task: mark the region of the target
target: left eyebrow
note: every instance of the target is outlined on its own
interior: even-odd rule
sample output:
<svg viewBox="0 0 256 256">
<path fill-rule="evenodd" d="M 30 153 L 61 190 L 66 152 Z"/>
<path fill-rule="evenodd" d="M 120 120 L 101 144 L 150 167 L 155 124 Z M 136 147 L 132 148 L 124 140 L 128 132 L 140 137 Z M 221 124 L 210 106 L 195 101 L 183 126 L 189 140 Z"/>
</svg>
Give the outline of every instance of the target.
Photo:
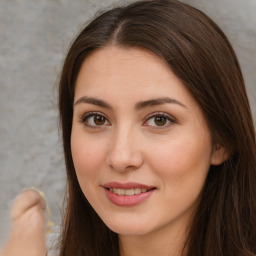
<svg viewBox="0 0 256 256">
<path fill-rule="evenodd" d="M 145 101 L 141 101 L 137 103 L 136 102 L 135 108 L 136 110 L 140 110 L 144 108 L 153 106 L 160 105 L 168 103 L 171 104 L 175 104 L 187 109 L 186 105 L 185 105 L 179 101 L 175 99 L 167 97 L 162 97 L 164 98 L 159 98 L 147 100 Z"/>
<path fill-rule="evenodd" d="M 84 96 L 80 98 L 73 104 L 76 105 L 82 103 L 86 103 L 99 106 L 104 108 L 111 109 L 113 108 L 108 104 L 108 103 L 104 101 L 93 97 L 88 97 Z"/>
</svg>

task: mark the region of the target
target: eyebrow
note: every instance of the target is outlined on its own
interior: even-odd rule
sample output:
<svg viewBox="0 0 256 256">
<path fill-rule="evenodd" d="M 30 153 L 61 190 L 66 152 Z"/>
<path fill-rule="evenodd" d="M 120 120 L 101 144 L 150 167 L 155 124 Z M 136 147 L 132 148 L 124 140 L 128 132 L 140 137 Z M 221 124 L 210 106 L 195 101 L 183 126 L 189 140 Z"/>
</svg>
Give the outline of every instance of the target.
<svg viewBox="0 0 256 256">
<path fill-rule="evenodd" d="M 80 98 L 73 104 L 76 105 L 82 103 L 86 103 L 99 106 L 104 108 L 111 109 L 113 108 L 106 102 L 102 100 L 92 97 L 91 97 L 84 96 Z"/>
<path fill-rule="evenodd" d="M 186 105 L 175 99 L 167 97 L 163 97 L 161 98 L 151 99 L 149 100 L 141 101 L 135 104 L 135 110 L 140 110 L 144 108 L 149 107 L 166 104 L 166 103 L 179 105 L 180 106 L 184 108 L 187 108 Z M 105 108 L 109 109 L 113 109 L 111 105 L 108 103 L 102 100 L 92 97 L 82 96 L 84 97 L 79 98 L 74 104 L 74 106 L 81 103 L 86 103 L 99 106 Z"/>
<path fill-rule="evenodd" d="M 182 107 L 187 108 L 186 105 L 185 105 L 179 101 L 175 99 L 167 97 L 163 97 L 163 98 L 150 99 L 150 100 L 143 101 L 136 103 L 135 108 L 137 110 L 139 110 L 148 107 L 159 105 L 165 104 L 167 103 L 172 104 L 176 104 Z"/>
</svg>

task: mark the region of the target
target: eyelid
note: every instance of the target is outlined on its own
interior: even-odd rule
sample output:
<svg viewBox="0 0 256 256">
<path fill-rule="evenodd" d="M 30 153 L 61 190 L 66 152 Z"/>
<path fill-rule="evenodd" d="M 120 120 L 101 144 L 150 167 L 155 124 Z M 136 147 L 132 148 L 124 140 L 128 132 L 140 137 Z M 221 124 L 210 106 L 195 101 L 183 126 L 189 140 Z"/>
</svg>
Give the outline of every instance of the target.
<svg viewBox="0 0 256 256">
<path fill-rule="evenodd" d="M 159 129 L 168 127 L 173 124 L 178 122 L 176 120 L 172 115 L 171 115 L 164 112 L 155 112 L 148 115 L 143 122 L 142 126 L 148 126 Z M 86 126 L 92 128 L 101 128 L 106 126 L 111 125 L 111 124 L 107 116 L 101 112 L 95 111 L 91 111 L 84 114 L 83 114 L 79 117 L 79 121 L 82 123 Z M 161 126 L 157 126 L 147 125 L 146 123 L 152 118 L 153 118 L 158 116 L 163 117 L 167 119 L 170 123 L 166 125 Z M 86 119 L 88 119 L 90 117 L 94 116 L 97 115 L 104 117 L 107 123 L 108 124 L 98 125 L 91 125 L 87 123 L 86 124 Z"/>
<path fill-rule="evenodd" d="M 106 126 L 106 124 L 102 125 L 97 125 L 99 126 L 95 125 L 96 126 L 92 125 L 86 124 L 86 119 L 88 119 L 90 117 L 97 115 L 104 117 L 108 123 L 108 125 L 111 124 L 109 120 L 108 121 L 108 117 L 101 112 L 95 111 L 89 111 L 91 112 L 86 112 L 88 113 L 83 114 L 79 117 L 79 121 L 85 125 L 86 127 L 97 128 L 101 128 L 105 126 Z"/>
<path fill-rule="evenodd" d="M 172 124 L 177 123 L 176 119 L 172 116 L 171 115 L 164 112 L 155 112 L 150 114 L 145 118 L 145 122 L 144 120 L 143 125 L 149 120 L 154 117 L 158 116 L 166 118 L 170 123 L 169 125 L 161 126 L 163 127 L 159 126 L 154 126 L 156 127 L 152 126 L 153 127 L 159 129 L 168 127 L 169 126 Z M 144 126 L 148 126 L 150 125 L 146 125 Z"/>
</svg>

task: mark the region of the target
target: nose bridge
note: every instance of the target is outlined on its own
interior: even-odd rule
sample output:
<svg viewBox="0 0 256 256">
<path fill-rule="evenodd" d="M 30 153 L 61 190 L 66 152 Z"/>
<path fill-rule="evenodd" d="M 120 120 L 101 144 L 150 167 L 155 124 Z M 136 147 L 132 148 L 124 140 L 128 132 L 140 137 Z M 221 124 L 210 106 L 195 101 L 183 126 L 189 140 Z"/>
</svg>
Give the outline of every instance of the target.
<svg viewBox="0 0 256 256">
<path fill-rule="evenodd" d="M 114 169 L 118 171 L 123 171 L 129 169 L 134 169 L 139 168 L 142 163 L 142 154 L 138 140 L 139 137 L 138 132 L 132 125 L 123 124 L 118 126 L 113 130 L 109 147 L 108 158 L 108 164 Z"/>
</svg>

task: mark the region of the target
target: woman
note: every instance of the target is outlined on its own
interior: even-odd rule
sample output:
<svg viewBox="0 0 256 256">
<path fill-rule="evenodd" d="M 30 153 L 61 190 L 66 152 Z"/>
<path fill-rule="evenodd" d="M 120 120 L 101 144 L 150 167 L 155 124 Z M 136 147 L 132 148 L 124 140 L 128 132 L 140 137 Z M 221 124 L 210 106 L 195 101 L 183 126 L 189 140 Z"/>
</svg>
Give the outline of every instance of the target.
<svg viewBox="0 0 256 256">
<path fill-rule="evenodd" d="M 71 47 L 65 61 L 60 81 L 59 104 L 68 181 L 67 202 L 60 242 L 60 255 L 117 255 L 126 256 L 133 255 L 214 256 L 242 256 L 256 255 L 256 232 L 254 228 L 256 221 L 255 179 L 256 169 L 255 135 L 251 113 L 240 68 L 232 47 L 219 27 L 204 14 L 192 7 L 174 0 L 155 0 L 149 1 L 139 1 L 126 7 L 113 9 L 102 14 L 88 25 L 77 37 Z"/>
<path fill-rule="evenodd" d="M 140 1 L 126 7 L 113 9 L 99 16 L 82 31 L 72 45 L 65 61 L 60 82 L 60 112 L 68 179 L 68 199 L 61 244 L 61 255 L 141 255 L 150 253 L 162 255 L 222 255 L 256 255 L 256 235 L 253 227 L 256 222 L 255 179 L 256 171 L 255 135 L 252 118 L 241 71 L 233 50 L 224 34 L 213 22 L 200 11 L 177 1 L 158 0 L 160 1 Z M 153 191 L 149 197 L 135 205 L 123 196 L 118 197 L 113 189 L 130 189 L 139 185 L 129 185 L 129 182 L 144 183 Z M 194 135 L 182 127 L 196 120 L 195 116 L 199 117 L 198 123 L 205 123 L 205 127 L 194 126 Z M 170 102 L 174 102 L 172 109 L 167 111 L 155 98 Z M 156 134 L 150 128 L 157 125 L 166 127 Z M 137 107 L 141 111 L 146 106 L 150 108 L 142 114 L 129 110 Z M 188 170 L 180 170 L 182 162 L 184 168 L 191 168 L 192 175 Z M 168 71 L 173 75 L 162 81 Z M 162 247 L 169 248 L 169 252 L 160 252 Z M 186 111 L 192 111 L 190 118 L 185 115 Z M 180 193 L 183 197 L 176 197 L 171 193 Z M 178 141 L 188 134 L 185 142 Z M 196 163 L 187 162 L 191 156 Z M 167 231 L 163 228 L 165 224 L 171 228 Z M 184 89 L 188 94 L 182 94 L 180 88 Z M 170 128 L 164 126 L 177 122 Z M 196 150 L 202 159 L 192 152 Z M 156 114 L 150 120 L 151 112 Z M 163 159 L 157 160 L 155 154 Z M 119 184 L 107 184 L 115 181 Z M 182 218 L 182 225 L 177 221 Z M 188 198 L 187 202 L 178 204 Z M 188 95 L 192 98 L 184 100 Z M 175 97 L 173 100 L 163 99 Z M 198 147 L 193 139 L 197 139 Z M 195 164 L 200 162 L 200 168 Z M 176 169 L 172 165 L 179 165 Z M 188 104 L 190 108 L 183 107 Z"/>
</svg>

